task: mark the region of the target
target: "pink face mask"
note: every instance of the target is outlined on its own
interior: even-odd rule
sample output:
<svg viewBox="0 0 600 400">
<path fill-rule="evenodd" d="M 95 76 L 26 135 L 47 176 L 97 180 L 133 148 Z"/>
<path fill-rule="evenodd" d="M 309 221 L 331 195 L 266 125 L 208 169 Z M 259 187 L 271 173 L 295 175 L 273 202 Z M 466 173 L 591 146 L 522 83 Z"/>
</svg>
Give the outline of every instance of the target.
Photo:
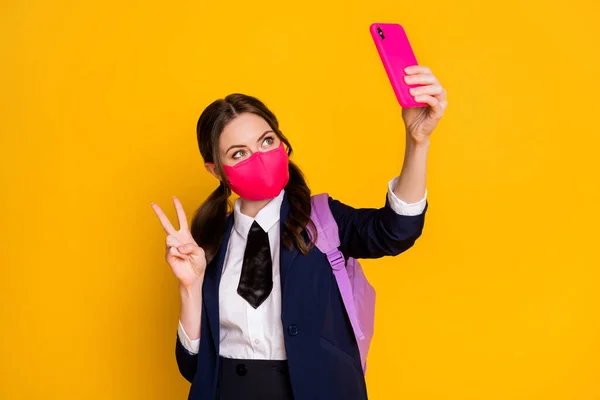
<svg viewBox="0 0 600 400">
<path fill-rule="evenodd" d="M 242 198 L 248 200 L 264 200 L 276 197 L 289 181 L 288 155 L 282 142 L 279 147 L 275 149 L 263 152 L 256 152 L 246 159 L 233 166 L 223 166 L 226 175 L 232 190 Z"/>
</svg>

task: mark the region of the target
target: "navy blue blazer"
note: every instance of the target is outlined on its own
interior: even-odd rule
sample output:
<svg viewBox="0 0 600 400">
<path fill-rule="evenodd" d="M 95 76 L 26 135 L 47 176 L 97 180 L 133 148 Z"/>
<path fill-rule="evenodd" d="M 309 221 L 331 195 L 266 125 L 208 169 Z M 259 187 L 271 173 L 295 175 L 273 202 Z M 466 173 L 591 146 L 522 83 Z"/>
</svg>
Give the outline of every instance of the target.
<svg viewBox="0 0 600 400">
<path fill-rule="evenodd" d="M 291 250 L 282 245 L 280 253 L 280 271 L 282 295 L 282 309 L 281 320 L 284 330 L 284 340 L 291 383 L 295 400 L 330 400 L 334 399 L 355 400 L 368 399 L 357 343 L 332 270 L 325 255 L 315 247 L 305 256 L 295 248 Z M 399 254 L 410 248 L 421 234 L 424 224 L 425 212 L 418 216 L 400 216 L 392 209 L 386 196 L 385 206 L 379 209 L 371 208 L 356 209 L 331 198 L 328 203 L 339 228 L 341 243 L 340 248 L 345 257 L 372 258 Z M 188 400 L 213 400 L 216 396 L 218 374 L 220 333 L 218 288 L 222 272 L 225 254 L 233 225 L 233 213 L 228 217 L 225 237 L 214 259 L 207 267 L 203 284 L 203 300 L 199 354 L 191 355 L 177 338 L 175 352 L 179 371 L 191 384 Z M 290 207 L 286 192 L 280 210 L 281 233 Z"/>
</svg>

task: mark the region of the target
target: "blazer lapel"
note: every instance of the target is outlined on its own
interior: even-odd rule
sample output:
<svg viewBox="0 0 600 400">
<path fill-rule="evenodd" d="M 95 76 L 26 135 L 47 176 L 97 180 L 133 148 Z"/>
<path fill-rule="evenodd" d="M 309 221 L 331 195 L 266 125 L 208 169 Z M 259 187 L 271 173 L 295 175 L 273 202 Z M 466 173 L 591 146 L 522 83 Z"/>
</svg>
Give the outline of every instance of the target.
<svg viewBox="0 0 600 400">
<path fill-rule="evenodd" d="M 289 208 L 290 208 L 287 191 L 285 191 L 284 197 L 281 205 L 280 214 L 280 236 L 281 240 L 280 249 L 280 276 L 282 297 L 282 301 L 285 293 L 285 287 L 291 266 L 300 251 L 294 246 L 292 250 L 288 249 L 283 243 L 283 234 L 285 227 L 285 222 L 289 214 Z"/>
<path fill-rule="evenodd" d="M 227 218 L 227 224 L 226 231 L 218 251 L 211 263 L 207 267 L 204 280 L 203 289 L 203 300 L 206 306 L 208 320 L 214 344 L 218 355 L 219 351 L 220 335 L 219 298 L 219 286 L 224 264 L 225 256 L 231 234 L 233 223 L 233 212 Z"/>
</svg>

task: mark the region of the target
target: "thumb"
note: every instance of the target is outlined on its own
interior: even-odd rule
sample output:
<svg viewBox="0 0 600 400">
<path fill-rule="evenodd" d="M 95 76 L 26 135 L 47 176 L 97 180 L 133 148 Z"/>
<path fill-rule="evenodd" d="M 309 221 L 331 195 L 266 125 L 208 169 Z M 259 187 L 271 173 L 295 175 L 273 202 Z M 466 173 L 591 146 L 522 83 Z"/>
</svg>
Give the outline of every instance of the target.
<svg viewBox="0 0 600 400">
<path fill-rule="evenodd" d="M 204 253 L 202 249 L 197 245 L 193 243 L 189 243 L 187 244 L 183 244 L 177 247 L 180 252 L 184 254 L 195 256 L 200 256 L 204 255 Z"/>
</svg>

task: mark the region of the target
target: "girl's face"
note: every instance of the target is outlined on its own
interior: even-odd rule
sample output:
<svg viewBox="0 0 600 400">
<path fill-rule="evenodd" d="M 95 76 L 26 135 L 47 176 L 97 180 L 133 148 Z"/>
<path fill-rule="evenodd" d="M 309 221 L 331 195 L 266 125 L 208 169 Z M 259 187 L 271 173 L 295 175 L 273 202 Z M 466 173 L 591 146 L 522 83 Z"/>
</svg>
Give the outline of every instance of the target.
<svg viewBox="0 0 600 400">
<path fill-rule="evenodd" d="M 227 124 L 220 136 L 219 143 L 220 158 L 223 165 L 232 166 L 247 158 L 256 152 L 262 152 L 276 149 L 280 144 L 280 140 L 265 120 L 261 117 L 252 113 L 243 113 Z"/>
<path fill-rule="evenodd" d="M 256 152 L 265 152 L 278 148 L 281 142 L 279 138 L 263 118 L 253 113 L 243 113 L 227 124 L 220 136 L 219 141 L 219 154 L 221 161 L 224 166 L 233 166 L 249 157 Z M 218 179 L 220 179 L 213 163 L 206 163 L 206 168 L 210 172 Z"/>
</svg>

